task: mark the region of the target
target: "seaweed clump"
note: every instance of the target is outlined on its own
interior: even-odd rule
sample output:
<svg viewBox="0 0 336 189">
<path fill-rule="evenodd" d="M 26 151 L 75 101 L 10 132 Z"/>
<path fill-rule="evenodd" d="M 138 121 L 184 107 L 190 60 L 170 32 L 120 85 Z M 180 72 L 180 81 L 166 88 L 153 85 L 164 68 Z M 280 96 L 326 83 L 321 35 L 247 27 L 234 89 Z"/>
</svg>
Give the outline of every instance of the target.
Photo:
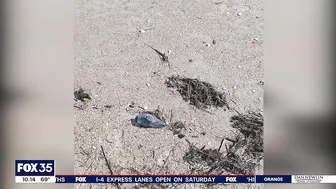
<svg viewBox="0 0 336 189">
<path fill-rule="evenodd" d="M 185 101 L 194 106 L 200 109 L 205 109 L 211 107 L 228 107 L 224 93 L 222 93 L 216 90 L 210 83 L 198 80 L 199 79 L 192 79 L 173 75 L 173 76 L 169 77 L 165 83 L 166 84 L 168 88 L 176 88 L 177 90 Z"/>
</svg>

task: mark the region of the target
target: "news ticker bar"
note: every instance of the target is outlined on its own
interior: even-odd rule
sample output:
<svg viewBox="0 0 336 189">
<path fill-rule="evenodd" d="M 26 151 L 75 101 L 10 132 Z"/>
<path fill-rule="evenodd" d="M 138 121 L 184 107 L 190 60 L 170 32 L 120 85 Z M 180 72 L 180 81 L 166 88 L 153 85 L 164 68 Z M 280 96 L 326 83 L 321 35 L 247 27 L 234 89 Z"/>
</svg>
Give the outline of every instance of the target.
<svg viewBox="0 0 336 189">
<path fill-rule="evenodd" d="M 121 175 L 123 176 L 113 175 L 109 176 L 103 175 L 57 175 L 55 176 L 15 176 L 15 182 L 18 183 L 97 183 L 95 184 L 104 183 L 118 183 L 122 184 L 131 183 L 135 184 L 136 183 L 140 184 L 149 183 L 157 184 L 172 183 L 179 183 L 184 184 L 188 183 L 211 184 L 221 184 L 244 183 L 288 183 L 336 183 L 336 175 L 266 175 L 244 176 L 235 176 L 231 175 L 227 176 L 222 175 L 214 176 L 207 176 L 189 175 L 191 176 L 171 175 L 167 176 L 161 175 L 141 175 L 133 176 Z"/>
</svg>

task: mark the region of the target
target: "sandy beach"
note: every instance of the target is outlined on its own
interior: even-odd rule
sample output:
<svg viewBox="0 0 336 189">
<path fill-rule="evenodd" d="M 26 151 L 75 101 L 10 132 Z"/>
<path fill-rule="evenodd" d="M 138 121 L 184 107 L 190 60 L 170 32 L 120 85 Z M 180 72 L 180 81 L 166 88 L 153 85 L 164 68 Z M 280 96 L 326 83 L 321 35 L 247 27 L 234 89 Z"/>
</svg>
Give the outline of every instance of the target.
<svg viewBox="0 0 336 189">
<path fill-rule="evenodd" d="M 230 118 L 238 112 L 243 113 L 250 111 L 263 112 L 263 26 L 263 1 L 255 0 L 232 0 L 162 1 L 134 0 L 106 1 L 76 1 L 75 14 L 75 84 L 75 90 L 81 88 L 90 95 L 91 99 L 82 108 L 75 108 L 75 174 L 109 174 L 101 153 L 102 146 L 115 174 L 145 173 L 158 174 L 190 174 L 190 165 L 183 159 L 189 147 L 187 140 L 198 147 L 217 148 L 224 137 L 232 137 L 235 130 L 230 125 Z M 175 89 L 167 88 L 165 83 L 171 75 L 178 75 L 189 78 L 195 78 L 211 84 L 219 91 L 225 94 L 229 105 L 235 110 L 213 107 L 204 112 L 185 101 Z M 146 129 L 132 126 L 131 121 L 142 109 L 153 110 L 159 107 L 167 117 L 173 116 L 172 121 L 180 121 L 185 123 L 184 137 L 180 138 L 167 128 L 157 129 Z M 170 66 L 161 60 L 157 53 L 146 45 L 153 47 L 168 56 Z M 100 186 L 75 185 L 79 188 L 100 188 Z M 200 185 L 189 185 L 185 188 L 204 187 Z M 122 188 L 131 188 L 133 185 L 123 185 Z M 222 148 L 223 154 L 226 148 Z M 245 188 L 236 186 L 231 187 Z"/>
</svg>

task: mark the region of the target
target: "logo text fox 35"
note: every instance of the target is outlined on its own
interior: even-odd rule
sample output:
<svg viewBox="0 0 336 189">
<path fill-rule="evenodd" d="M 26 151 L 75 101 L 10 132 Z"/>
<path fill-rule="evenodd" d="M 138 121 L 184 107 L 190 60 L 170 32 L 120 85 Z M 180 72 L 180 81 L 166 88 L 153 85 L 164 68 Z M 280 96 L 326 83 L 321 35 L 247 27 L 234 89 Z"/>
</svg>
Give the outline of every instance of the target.
<svg viewBox="0 0 336 189">
<path fill-rule="evenodd" d="M 55 164 L 54 160 L 16 160 L 15 163 L 15 168 L 16 176 L 54 176 L 55 170 Z"/>
</svg>

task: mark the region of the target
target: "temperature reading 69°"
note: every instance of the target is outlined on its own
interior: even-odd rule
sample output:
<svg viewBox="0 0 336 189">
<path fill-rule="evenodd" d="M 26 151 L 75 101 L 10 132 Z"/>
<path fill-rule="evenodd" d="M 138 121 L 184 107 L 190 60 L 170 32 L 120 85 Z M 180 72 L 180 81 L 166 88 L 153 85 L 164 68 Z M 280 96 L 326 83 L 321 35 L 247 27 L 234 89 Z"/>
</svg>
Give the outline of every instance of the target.
<svg viewBox="0 0 336 189">
<path fill-rule="evenodd" d="M 50 177 L 41 177 L 41 182 L 48 182 L 50 179 Z"/>
</svg>

